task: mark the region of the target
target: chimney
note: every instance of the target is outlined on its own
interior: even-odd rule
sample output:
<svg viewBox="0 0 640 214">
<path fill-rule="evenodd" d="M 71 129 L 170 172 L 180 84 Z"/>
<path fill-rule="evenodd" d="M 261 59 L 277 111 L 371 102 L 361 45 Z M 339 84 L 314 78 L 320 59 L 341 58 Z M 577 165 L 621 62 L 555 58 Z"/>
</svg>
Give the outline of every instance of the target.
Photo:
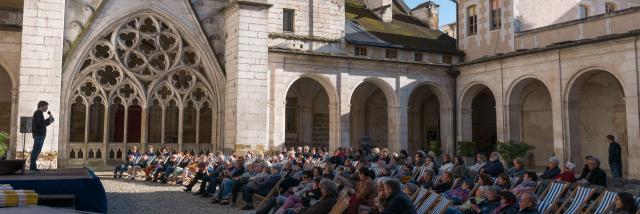
<svg viewBox="0 0 640 214">
<path fill-rule="evenodd" d="M 393 17 L 392 10 L 392 4 L 393 0 L 365 0 L 363 1 L 367 8 L 375 13 L 385 22 L 391 22 Z"/>
<path fill-rule="evenodd" d="M 439 29 L 439 5 L 431 1 L 427 1 L 427 2 L 421 4 L 412 9 L 411 14 L 413 16 L 426 25 L 430 28 L 433 29 Z"/>
</svg>

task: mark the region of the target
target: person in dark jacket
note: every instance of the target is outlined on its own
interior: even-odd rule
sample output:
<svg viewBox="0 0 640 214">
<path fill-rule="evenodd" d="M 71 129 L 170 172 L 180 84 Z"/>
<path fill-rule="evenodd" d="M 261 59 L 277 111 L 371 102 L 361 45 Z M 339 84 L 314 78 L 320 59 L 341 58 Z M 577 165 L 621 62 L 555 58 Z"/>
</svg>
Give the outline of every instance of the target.
<svg viewBox="0 0 640 214">
<path fill-rule="evenodd" d="M 589 173 L 589 168 L 588 163 L 591 159 L 592 157 L 591 155 L 587 155 L 584 160 L 584 163 L 582 173 L 581 171 L 580 177 L 577 178 L 577 180 L 581 180 L 586 178 Z"/>
<path fill-rule="evenodd" d="M 621 147 L 619 143 L 615 142 L 614 136 L 612 135 L 607 135 L 607 139 L 609 143 L 609 147 L 608 151 L 609 155 L 608 160 L 612 175 L 614 177 L 622 178 L 622 170 L 621 151 Z"/>
<path fill-rule="evenodd" d="M 39 101 L 37 105 L 37 110 L 33 113 L 31 130 L 34 141 L 33 149 L 32 150 L 30 160 L 30 170 L 33 171 L 38 172 L 37 165 L 37 159 L 42 149 L 46 135 L 46 127 L 54 122 L 54 118 L 49 111 L 49 116 L 46 120 L 43 115 L 48 109 L 48 103 L 45 101 Z"/>
<path fill-rule="evenodd" d="M 531 192 L 526 192 L 521 196 L 519 204 L 519 209 L 517 213 L 518 214 L 537 214 L 539 213 L 537 209 L 537 199 L 535 194 Z"/>
<path fill-rule="evenodd" d="M 252 203 L 253 205 L 253 194 L 255 193 L 262 196 L 266 196 L 276 184 L 277 184 L 281 177 L 277 169 L 269 167 L 271 174 L 267 176 L 263 179 L 256 181 L 255 180 L 253 185 L 248 184 L 242 187 L 242 193 L 243 199 L 246 205 L 240 209 L 242 210 L 252 210 L 253 208 Z"/>
<path fill-rule="evenodd" d="M 501 161 L 500 162 L 500 157 L 498 153 L 497 152 L 493 152 L 492 154 L 491 152 L 490 160 L 487 164 L 482 167 L 481 172 L 487 174 L 492 177 L 496 177 L 500 174 L 504 172 L 504 167 Z"/>
<path fill-rule="evenodd" d="M 311 214 L 324 214 L 329 213 L 334 205 L 337 201 L 336 196 L 337 198 L 337 187 L 333 181 L 326 179 L 322 179 L 319 184 L 320 190 L 322 195 L 319 201 L 312 206 L 307 209 L 301 211 L 298 213 Z"/>
<path fill-rule="evenodd" d="M 540 178 L 545 179 L 553 179 L 558 176 L 561 172 L 561 171 L 558 166 L 559 164 L 559 159 L 556 157 L 553 157 L 549 158 L 547 166 L 544 171 L 542 175 L 539 176 Z"/>
<path fill-rule="evenodd" d="M 518 211 L 516 207 L 517 198 L 516 197 L 513 193 L 507 190 L 500 192 L 501 203 L 500 204 L 493 213 L 500 214 L 516 214 Z"/>
<path fill-rule="evenodd" d="M 486 189 L 485 195 L 486 199 L 478 204 L 472 204 L 470 210 L 467 210 L 463 213 L 491 214 L 495 209 L 497 209 L 500 205 L 501 201 L 499 193 L 502 192 L 500 188 L 496 186 L 491 186 Z"/>
<path fill-rule="evenodd" d="M 401 191 L 400 186 L 400 181 L 393 179 L 389 179 L 384 184 L 384 190 L 383 194 L 385 195 L 385 199 L 383 204 L 384 208 L 379 212 L 382 214 L 415 214 L 416 210 L 411 199 L 405 193 Z"/>
<path fill-rule="evenodd" d="M 507 172 L 507 176 L 510 177 L 517 177 L 522 178 L 526 172 L 526 170 L 524 167 L 524 159 L 522 158 L 517 158 L 513 160 L 513 167 L 508 170 Z"/>
<path fill-rule="evenodd" d="M 587 177 L 579 182 L 583 183 L 587 183 L 589 184 L 602 186 L 606 187 L 606 174 L 600 167 L 600 161 L 597 157 L 593 157 L 589 160 L 588 164 L 589 168 L 589 174 L 586 176 Z"/>
<path fill-rule="evenodd" d="M 433 188 L 433 190 L 437 193 L 442 193 L 446 191 L 450 190 L 453 184 L 453 177 L 451 172 L 444 172 L 437 183 Z"/>
</svg>

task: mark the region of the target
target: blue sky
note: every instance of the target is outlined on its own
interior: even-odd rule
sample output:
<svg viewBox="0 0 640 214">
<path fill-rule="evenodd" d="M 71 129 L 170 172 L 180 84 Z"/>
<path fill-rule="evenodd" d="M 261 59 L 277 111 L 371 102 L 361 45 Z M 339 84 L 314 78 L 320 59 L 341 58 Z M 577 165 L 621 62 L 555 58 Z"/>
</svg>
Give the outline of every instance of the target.
<svg viewBox="0 0 640 214">
<path fill-rule="evenodd" d="M 434 2 L 439 5 L 440 5 L 439 12 L 440 12 L 439 25 L 443 26 L 442 25 L 451 23 L 455 22 L 455 13 L 456 5 L 450 0 L 431 0 Z M 426 0 L 404 0 L 407 5 L 411 8 L 413 8 L 417 5 L 421 3 L 428 1 Z"/>
</svg>

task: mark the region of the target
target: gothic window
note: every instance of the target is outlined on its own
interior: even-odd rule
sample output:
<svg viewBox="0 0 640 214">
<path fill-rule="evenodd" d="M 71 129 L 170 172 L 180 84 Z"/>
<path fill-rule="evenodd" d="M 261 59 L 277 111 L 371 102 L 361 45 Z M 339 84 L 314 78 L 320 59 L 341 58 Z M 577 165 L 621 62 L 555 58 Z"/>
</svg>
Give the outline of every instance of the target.
<svg viewBox="0 0 640 214">
<path fill-rule="evenodd" d="M 100 97 L 95 97 L 92 104 L 90 105 L 89 116 L 89 125 L 88 142 L 93 143 L 98 143 L 103 142 L 104 124 L 104 114 L 105 110 L 104 106 L 102 102 L 103 99 Z"/>
<path fill-rule="evenodd" d="M 476 6 L 474 5 L 467 7 L 467 34 L 469 35 L 473 35 L 477 34 L 477 13 Z"/>
<path fill-rule="evenodd" d="M 212 129 L 214 121 L 214 108 L 211 104 L 214 98 L 211 76 L 215 75 L 198 48 L 192 46 L 179 29 L 162 17 L 157 16 L 150 12 L 145 12 L 140 14 L 129 16 L 112 29 L 108 29 L 95 39 L 81 60 L 82 64 L 75 73 L 71 85 L 72 90 L 68 102 L 70 106 L 69 141 L 73 143 L 83 142 L 116 144 L 121 143 L 212 143 Z M 109 158 L 122 158 L 122 153 L 118 146 L 107 145 L 106 151 Z M 90 155 L 97 157 L 102 155 L 99 150 Z M 82 156 L 82 151 L 78 149 L 76 157 Z"/>
<path fill-rule="evenodd" d="M 85 129 L 86 107 L 84 101 L 81 97 L 76 97 L 75 101 L 71 106 L 70 132 L 70 142 L 76 142 L 81 143 L 85 142 Z"/>
<path fill-rule="evenodd" d="M 283 9 L 283 31 L 286 32 L 293 32 L 294 30 L 294 23 L 295 11 L 292 9 Z"/>
<path fill-rule="evenodd" d="M 194 102 L 188 102 L 186 108 L 184 109 L 183 126 L 183 143 L 196 143 L 196 137 L 197 115 L 197 111 L 193 103 Z"/>
<path fill-rule="evenodd" d="M 491 19 L 491 29 L 499 29 L 501 26 L 501 9 L 499 5 L 499 0 L 492 0 L 490 1 L 491 11 L 490 15 Z"/>
<path fill-rule="evenodd" d="M 199 120 L 200 118 L 199 127 L 199 135 L 198 142 L 202 144 L 203 143 L 210 143 L 212 140 L 212 135 L 213 113 L 212 109 L 209 105 L 208 103 L 203 103 L 201 109 L 200 108 L 200 113 Z"/>
</svg>

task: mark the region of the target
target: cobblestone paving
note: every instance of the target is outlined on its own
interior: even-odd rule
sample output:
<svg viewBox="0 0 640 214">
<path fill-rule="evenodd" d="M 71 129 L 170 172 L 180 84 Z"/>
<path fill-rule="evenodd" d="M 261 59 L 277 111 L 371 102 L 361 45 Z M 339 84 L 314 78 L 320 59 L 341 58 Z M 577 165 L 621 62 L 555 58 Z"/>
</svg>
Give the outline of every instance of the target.
<svg viewBox="0 0 640 214">
<path fill-rule="evenodd" d="M 237 214 L 246 214 L 254 212 L 241 211 L 239 208 L 228 206 L 223 206 L 216 204 L 211 204 L 209 199 L 201 198 L 190 193 L 184 192 L 182 186 L 173 186 L 145 181 L 133 181 L 121 179 L 113 179 L 111 172 L 96 172 L 102 182 L 107 193 L 108 203 L 108 213 L 113 214 L 131 214 L 144 213 L 165 214 L 212 213 Z M 197 184 L 194 189 L 198 188 Z"/>
</svg>

